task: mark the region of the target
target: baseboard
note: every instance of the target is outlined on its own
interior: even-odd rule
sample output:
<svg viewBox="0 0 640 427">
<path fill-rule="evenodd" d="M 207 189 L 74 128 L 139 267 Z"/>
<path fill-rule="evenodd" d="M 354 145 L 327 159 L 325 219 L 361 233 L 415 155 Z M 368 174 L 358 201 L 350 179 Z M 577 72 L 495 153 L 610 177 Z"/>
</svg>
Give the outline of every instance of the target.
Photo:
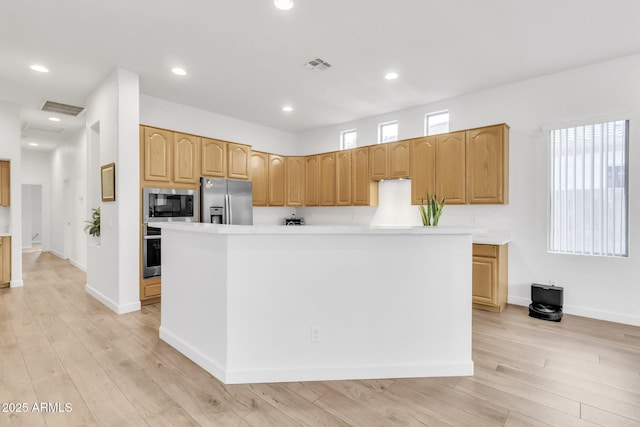
<svg viewBox="0 0 640 427">
<path fill-rule="evenodd" d="M 167 330 L 161 325 L 159 329 L 159 337 L 215 377 L 223 383 L 227 384 L 226 377 L 226 370 L 224 366 L 210 358 L 187 343 L 183 340 Z"/>
<path fill-rule="evenodd" d="M 63 254 L 59 252 L 54 249 L 49 248 L 47 251 L 51 253 L 59 258 L 63 259 L 67 259 L 66 258 Z"/>
<path fill-rule="evenodd" d="M 601 320 L 624 324 L 635 326 L 640 326 L 640 316 L 629 315 L 621 313 L 616 313 L 584 307 L 569 305 L 564 304 L 563 307 L 563 313 L 568 314 Z M 530 298 L 525 298 L 509 296 L 508 300 L 509 304 L 524 306 L 528 307 L 531 302 Z"/>
<path fill-rule="evenodd" d="M 159 331 L 160 338 L 169 344 L 225 384 L 267 383 L 280 382 L 375 379 L 388 378 L 442 377 L 451 376 L 472 376 L 474 372 L 474 364 L 472 360 L 457 363 L 446 361 L 436 363 L 419 365 L 367 366 L 325 367 L 299 369 L 294 368 L 231 370 L 226 369 L 220 364 L 170 332 L 160 325 Z"/>
<path fill-rule="evenodd" d="M 123 314 L 135 311 L 139 311 L 141 307 L 140 302 L 138 301 L 126 304 L 118 304 L 114 301 L 92 287 L 88 283 L 85 288 L 87 293 L 93 297 L 113 311 L 117 314 Z"/>
<path fill-rule="evenodd" d="M 71 259 L 70 258 L 70 263 L 81 270 L 85 272 L 87 271 L 86 269 L 86 265 L 80 263 L 75 260 Z"/>
<path fill-rule="evenodd" d="M 23 287 L 23 280 L 19 279 L 21 280 L 11 280 L 10 283 L 10 288 L 14 288 Z"/>
</svg>

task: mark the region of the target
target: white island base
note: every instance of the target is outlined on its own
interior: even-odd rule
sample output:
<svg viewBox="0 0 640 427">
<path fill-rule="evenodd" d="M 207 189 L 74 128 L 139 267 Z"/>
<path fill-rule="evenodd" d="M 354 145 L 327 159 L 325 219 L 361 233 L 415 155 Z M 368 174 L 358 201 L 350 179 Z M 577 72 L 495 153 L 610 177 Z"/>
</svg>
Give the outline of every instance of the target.
<svg viewBox="0 0 640 427">
<path fill-rule="evenodd" d="M 471 298 L 472 239 L 470 230 L 441 228 L 299 227 L 222 226 L 207 224 L 170 224 L 162 224 L 162 297 L 160 337 L 225 384 L 271 382 L 473 375 L 473 362 L 471 356 L 472 329 Z"/>
</svg>

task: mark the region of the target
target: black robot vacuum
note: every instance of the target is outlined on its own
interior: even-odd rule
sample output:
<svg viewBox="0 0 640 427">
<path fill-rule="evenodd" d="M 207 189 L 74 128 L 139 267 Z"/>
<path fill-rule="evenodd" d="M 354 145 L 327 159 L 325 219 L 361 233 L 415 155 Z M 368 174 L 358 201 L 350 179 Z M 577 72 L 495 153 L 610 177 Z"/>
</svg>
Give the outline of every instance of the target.
<svg viewBox="0 0 640 427">
<path fill-rule="evenodd" d="M 532 302 L 529 306 L 529 316 L 532 317 L 544 320 L 557 322 L 561 321 L 563 314 L 562 308 L 563 304 L 563 287 L 551 286 L 547 286 L 533 283 L 531 286 L 531 296 Z"/>
</svg>

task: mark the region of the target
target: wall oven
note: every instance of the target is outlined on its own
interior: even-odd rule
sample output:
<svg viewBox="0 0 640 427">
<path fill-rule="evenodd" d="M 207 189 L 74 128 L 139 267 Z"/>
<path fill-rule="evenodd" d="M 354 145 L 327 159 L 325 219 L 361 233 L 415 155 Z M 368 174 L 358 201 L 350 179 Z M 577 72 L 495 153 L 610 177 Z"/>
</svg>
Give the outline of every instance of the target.
<svg viewBox="0 0 640 427">
<path fill-rule="evenodd" d="M 161 229 L 143 224 L 143 239 L 142 243 L 143 259 L 143 278 L 147 278 L 159 276 L 161 275 Z"/>
<path fill-rule="evenodd" d="M 153 223 L 173 221 L 198 222 L 198 190 L 190 190 L 155 188 L 145 187 L 143 191 L 143 213 L 142 242 L 142 271 L 144 279 L 161 276 L 161 228 L 153 227 Z"/>
</svg>

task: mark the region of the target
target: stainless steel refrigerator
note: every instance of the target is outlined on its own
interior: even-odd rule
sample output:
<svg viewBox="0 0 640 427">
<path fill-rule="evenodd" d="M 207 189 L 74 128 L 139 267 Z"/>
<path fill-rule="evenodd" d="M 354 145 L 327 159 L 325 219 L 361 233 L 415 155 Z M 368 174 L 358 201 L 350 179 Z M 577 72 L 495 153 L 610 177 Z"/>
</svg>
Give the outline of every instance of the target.
<svg viewBox="0 0 640 427">
<path fill-rule="evenodd" d="M 252 186 L 252 181 L 246 181 L 217 178 L 209 178 L 201 177 L 200 182 L 200 221 L 208 223 L 247 225 L 253 225 Z"/>
</svg>

